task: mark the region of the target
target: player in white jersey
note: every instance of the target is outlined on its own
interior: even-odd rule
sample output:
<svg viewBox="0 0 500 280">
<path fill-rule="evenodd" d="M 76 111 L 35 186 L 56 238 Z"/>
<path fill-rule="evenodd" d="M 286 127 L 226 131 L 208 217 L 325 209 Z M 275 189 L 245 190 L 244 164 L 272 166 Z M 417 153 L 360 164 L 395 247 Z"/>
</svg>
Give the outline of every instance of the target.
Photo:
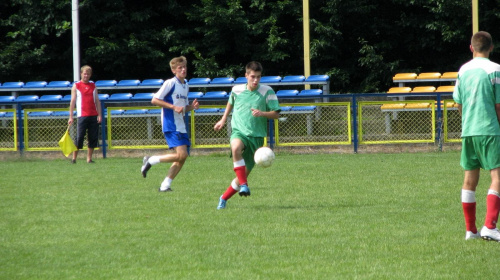
<svg viewBox="0 0 500 280">
<path fill-rule="evenodd" d="M 171 70 L 175 76 L 173 78 L 166 80 L 158 92 L 154 94 L 151 103 L 162 108 L 161 111 L 162 129 L 168 146 L 176 152 L 158 156 L 144 157 L 141 169 L 142 176 L 145 178 L 148 171 L 152 166 L 161 162 L 166 163 L 172 163 L 166 177 L 159 188 L 160 192 L 172 191 L 171 184 L 183 166 L 189 154 L 188 150 L 191 144 L 187 132 L 184 120 L 184 113 L 199 108 L 199 104 L 196 98 L 189 106 L 188 94 L 189 87 L 185 80 L 187 73 L 187 61 L 185 56 L 173 58 L 170 62 Z"/>
</svg>

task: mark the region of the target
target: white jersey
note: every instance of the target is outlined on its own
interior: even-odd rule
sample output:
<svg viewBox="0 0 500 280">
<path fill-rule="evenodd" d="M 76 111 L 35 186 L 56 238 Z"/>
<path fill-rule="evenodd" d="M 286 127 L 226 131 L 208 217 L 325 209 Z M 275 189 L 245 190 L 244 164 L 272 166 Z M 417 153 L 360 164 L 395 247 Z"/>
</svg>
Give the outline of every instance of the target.
<svg viewBox="0 0 500 280">
<path fill-rule="evenodd" d="M 189 103 L 188 96 L 189 88 L 188 83 L 182 84 L 177 77 L 173 77 L 173 78 L 166 80 L 161 87 L 158 92 L 154 93 L 154 98 L 159 99 L 178 107 L 186 107 Z M 162 124 L 162 128 L 163 132 L 176 132 L 187 133 L 185 124 L 184 119 L 184 113 L 179 114 L 174 111 L 170 109 L 162 108 L 161 115 Z"/>
</svg>

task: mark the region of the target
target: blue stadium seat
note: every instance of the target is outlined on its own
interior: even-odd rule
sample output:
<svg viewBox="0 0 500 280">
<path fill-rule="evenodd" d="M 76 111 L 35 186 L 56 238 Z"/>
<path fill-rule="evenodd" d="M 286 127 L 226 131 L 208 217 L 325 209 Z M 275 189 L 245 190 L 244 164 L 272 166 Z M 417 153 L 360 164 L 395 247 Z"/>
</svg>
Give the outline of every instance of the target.
<svg viewBox="0 0 500 280">
<path fill-rule="evenodd" d="M 162 79 L 145 79 L 147 80 L 143 80 L 140 84 L 140 86 L 161 86 L 164 82 L 164 80 Z"/>
<path fill-rule="evenodd" d="M 17 102 L 23 102 L 36 101 L 40 98 L 36 95 L 27 95 L 23 96 L 19 96 L 14 100 Z"/>
<path fill-rule="evenodd" d="M 204 100 L 206 98 L 226 98 L 227 96 L 227 92 L 223 91 L 208 91 L 210 92 L 206 92 L 203 96 Z"/>
<path fill-rule="evenodd" d="M 203 96 L 203 92 L 189 92 L 188 95 L 188 99 L 202 98 L 201 97 Z"/>
<path fill-rule="evenodd" d="M 122 114 L 127 115 L 141 115 L 149 113 L 147 109 L 135 109 L 133 110 L 127 110 Z"/>
<path fill-rule="evenodd" d="M 299 94 L 298 96 L 317 96 L 322 94 L 322 90 L 320 89 L 311 89 L 307 90 L 302 90 Z"/>
<path fill-rule="evenodd" d="M 27 82 L 24 86 L 24 88 L 43 88 L 47 86 L 47 82 L 43 81 L 29 81 L 31 82 Z"/>
<path fill-rule="evenodd" d="M 292 106 L 291 112 L 292 111 L 312 111 L 317 107 L 315 106 Z"/>
<path fill-rule="evenodd" d="M 5 88 L 20 88 L 24 87 L 24 83 L 22 82 L 6 82 L 0 87 Z"/>
<path fill-rule="evenodd" d="M 137 86 L 141 83 L 140 80 L 121 80 L 115 85 L 118 87 L 124 87 Z"/>
<path fill-rule="evenodd" d="M 290 76 L 286 76 L 282 78 L 281 82 L 284 83 L 303 83 L 301 82 L 305 81 L 305 76 L 301 75 L 294 75 Z"/>
<path fill-rule="evenodd" d="M 195 110 L 195 113 L 198 114 L 214 114 L 219 112 L 219 109 L 217 108 L 203 108 Z"/>
<path fill-rule="evenodd" d="M 312 75 L 306 78 L 305 82 L 326 82 L 330 79 L 328 75 Z"/>
<path fill-rule="evenodd" d="M 281 81 L 281 77 L 279 76 L 263 76 L 260 81 L 260 83 L 277 83 Z"/>
<path fill-rule="evenodd" d="M 299 91 L 297 90 L 278 90 L 276 93 L 277 97 L 293 97 L 298 95 L 299 93 Z"/>
<path fill-rule="evenodd" d="M 0 118 L 1 118 L 5 117 L 6 113 L 7 112 L 1 112 L 0 110 Z"/>
<path fill-rule="evenodd" d="M 230 77 L 220 77 L 212 79 L 211 84 L 231 85 L 234 83 L 234 78 Z"/>
<path fill-rule="evenodd" d="M 111 110 L 110 113 L 111 111 L 111 115 L 122 115 L 124 112 L 124 110 Z M 107 115 L 107 112 L 106 113 Z"/>
<path fill-rule="evenodd" d="M 96 87 L 112 87 L 116 86 L 117 83 L 116 80 L 99 80 L 95 82 Z"/>
<path fill-rule="evenodd" d="M 132 99 L 137 100 L 146 100 L 150 101 L 152 98 L 154 94 L 155 93 L 136 93 L 132 98 Z"/>
<path fill-rule="evenodd" d="M 281 112 L 284 112 L 291 111 L 291 108 L 293 107 L 289 106 L 281 106 Z"/>
<path fill-rule="evenodd" d="M 109 96 L 108 100 L 130 100 L 132 98 L 132 94 L 130 93 L 115 93 L 110 96 Z"/>
<path fill-rule="evenodd" d="M 12 102 L 16 99 L 15 98 L 14 96 L 0 96 L 0 102 Z"/>
<path fill-rule="evenodd" d="M 30 117 L 45 117 L 52 116 L 53 111 L 36 111 L 34 112 L 29 112 L 28 115 Z"/>
<path fill-rule="evenodd" d="M 238 77 L 234 82 L 234 84 L 246 84 L 247 82 L 247 81 L 246 77 Z"/>
<path fill-rule="evenodd" d="M 160 115 L 161 113 L 161 109 L 149 109 L 148 112 L 148 114 L 155 115 Z"/>
<path fill-rule="evenodd" d="M 211 81 L 210 78 L 193 78 L 188 81 L 189 86 L 190 85 L 205 85 L 210 84 Z"/>
<path fill-rule="evenodd" d="M 108 94 L 98 94 L 100 100 L 106 100 L 110 97 L 109 96 Z"/>
<path fill-rule="evenodd" d="M 72 84 L 68 81 L 52 81 L 48 83 L 46 87 L 53 88 L 61 88 L 70 87 L 71 85 Z"/>
<path fill-rule="evenodd" d="M 71 94 L 67 94 L 69 95 L 65 95 L 64 98 L 63 96 L 61 100 L 66 101 L 71 101 Z"/>
<path fill-rule="evenodd" d="M 52 115 L 54 116 L 61 117 L 69 117 L 69 111 L 54 111 Z M 74 112 L 74 115 L 76 115 L 76 112 Z"/>
<path fill-rule="evenodd" d="M 41 96 L 38 100 L 39 101 L 60 101 L 62 99 L 62 95 L 45 95 Z"/>
</svg>

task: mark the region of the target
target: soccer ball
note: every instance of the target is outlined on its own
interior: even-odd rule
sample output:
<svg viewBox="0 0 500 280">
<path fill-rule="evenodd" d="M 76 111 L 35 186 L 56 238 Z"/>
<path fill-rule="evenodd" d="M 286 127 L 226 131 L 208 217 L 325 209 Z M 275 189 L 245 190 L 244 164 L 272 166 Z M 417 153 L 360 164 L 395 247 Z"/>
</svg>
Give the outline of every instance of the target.
<svg viewBox="0 0 500 280">
<path fill-rule="evenodd" d="M 270 148 L 266 147 L 262 147 L 258 149 L 257 150 L 254 155 L 254 160 L 257 165 L 263 167 L 267 167 L 271 166 L 275 158 L 275 154 L 274 153 Z"/>
</svg>

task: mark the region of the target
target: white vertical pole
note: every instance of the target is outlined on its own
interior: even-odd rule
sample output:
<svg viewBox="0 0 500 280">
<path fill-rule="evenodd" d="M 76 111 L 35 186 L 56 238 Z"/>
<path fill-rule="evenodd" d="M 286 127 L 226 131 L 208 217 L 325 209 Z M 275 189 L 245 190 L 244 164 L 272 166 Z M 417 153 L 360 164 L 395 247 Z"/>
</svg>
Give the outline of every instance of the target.
<svg viewBox="0 0 500 280">
<path fill-rule="evenodd" d="M 479 31 L 478 14 L 478 0 L 472 0 L 472 20 L 473 30 L 473 34 L 477 33 Z"/>
<path fill-rule="evenodd" d="M 303 27 L 304 49 L 304 76 L 307 76 L 306 77 L 310 76 L 310 29 L 309 8 L 309 0 L 303 0 Z M 310 85 L 306 85 L 305 87 L 306 89 L 310 89 Z"/>
<path fill-rule="evenodd" d="M 72 24 L 73 46 L 73 81 L 77 81 L 80 80 L 80 53 L 79 30 L 79 1 L 77 0 L 72 0 Z"/>
</svg>

